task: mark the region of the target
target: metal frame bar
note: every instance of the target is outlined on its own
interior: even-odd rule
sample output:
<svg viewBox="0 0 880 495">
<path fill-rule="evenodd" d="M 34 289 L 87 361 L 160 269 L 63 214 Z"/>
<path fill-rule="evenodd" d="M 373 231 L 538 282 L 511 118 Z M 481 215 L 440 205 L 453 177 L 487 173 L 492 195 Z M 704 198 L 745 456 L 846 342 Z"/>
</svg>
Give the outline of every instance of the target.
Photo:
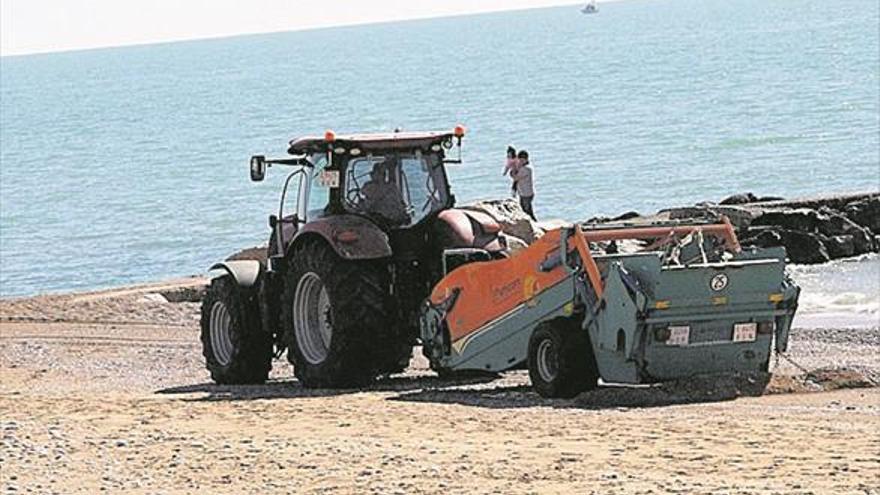
<svg viewBox="0 0 880 495">
<path fill-rule="evenodd" d="M 569 238 L 583 261 L 585 271 L 596 294 L 597 298 L 601 299 L 604 292 L 604 285 L 598 267 L 590 251 L 588 242 L 596 242 L 629 239 L 648 239 L 665 237 L 671 235 L 686 235 L 698 231 L 704 234 L 714 235 L 724 239 L 728 247 L 735 252 L 742 251 L 733 226 L 726 216 L 721 216 L 721 223 L 711 224 L 689 224 L 666 226 L 642 227 L 622 227 L 604 230 L 586 231 L 579 225 L 573 228 L 575 236 L 563 236 L 563 242 L 567 243 Z"/>
<path fill-rule="evenodd" d="M 673 234 L 678 235 L 686 235 L 698 231 L 707 234 L 715 235 L 723 238 L 731 249 L 737 252 L 741 249 L 732 224 L 726 216 L 722 216 L 721 223 L 713 224 L 693 224 L 653 227 L 624 227 L 605 230 L 587 231 L 582 232 L 586 240 L 590 242 L 630 239 L 642 239 L 659 238 Z"/>
</svg>

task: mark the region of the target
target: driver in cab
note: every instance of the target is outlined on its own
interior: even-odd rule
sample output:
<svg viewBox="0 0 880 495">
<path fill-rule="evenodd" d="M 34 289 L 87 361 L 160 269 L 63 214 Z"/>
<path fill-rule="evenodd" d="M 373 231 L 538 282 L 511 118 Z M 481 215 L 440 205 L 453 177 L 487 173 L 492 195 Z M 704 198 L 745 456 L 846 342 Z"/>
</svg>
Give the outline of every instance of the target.
<svg viewBox="0 0 880 495">
<path fill-rule="evenodd" d="M 370 180 L 364 184 L 361 190 L 363 197 L 359 208 L 366 213 L 378 216 L 392 225 L 404 225 L 410 222 L 410 217 L 400 191 L 396 184 L 392 181 L 393 161 L 389 159 L 383 162 L 376 163 L 370 173 Z"/>
</svg>

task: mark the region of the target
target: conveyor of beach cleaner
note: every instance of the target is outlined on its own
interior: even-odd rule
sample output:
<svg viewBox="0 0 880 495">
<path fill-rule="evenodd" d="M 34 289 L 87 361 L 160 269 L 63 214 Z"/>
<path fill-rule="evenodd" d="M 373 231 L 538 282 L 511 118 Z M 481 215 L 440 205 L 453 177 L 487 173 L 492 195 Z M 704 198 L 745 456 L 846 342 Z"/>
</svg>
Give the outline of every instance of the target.
<svg viewBox="0 0 880 495">
<path fill-rule="evenodd" d="M 707 373 L 767 371 L 774 342 L 776 351 L 784 353 L 800 290 L 786 275 L 784 248 L 741 248 L 731 224 L 724 218 L 718 223 L 666 223 L 637 226 L 617 225 L 588 228 L 569 226 L 550 231 L 526 248 L 506 259 L 466 263 L 451 270 L 435 287 L 423 307 L 421 326 L 423 351 L 437 371 L 474 370 L 501 371 L 521 366 L 527 358 L 529 338 L 540 323 L 557 318 L 574 318 L 588 335 L 601 378 L 606 382 L 649 383 Z M 642 251 L 629 254 L 594 254 L 590 247 L 627 239 L 653 244 Z"/>
</svg>

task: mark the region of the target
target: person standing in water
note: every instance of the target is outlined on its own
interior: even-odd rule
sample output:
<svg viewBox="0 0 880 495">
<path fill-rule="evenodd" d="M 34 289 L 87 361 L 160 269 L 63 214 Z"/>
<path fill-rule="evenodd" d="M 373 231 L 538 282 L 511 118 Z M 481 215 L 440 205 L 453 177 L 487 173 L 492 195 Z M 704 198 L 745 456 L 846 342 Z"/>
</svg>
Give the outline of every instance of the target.
<svg viewBox="0 0 880 495">
<path fill-rule="evenodd" d="M 533 209 L 533 200 L 535 194 L 533 180 L 533 169 L 529 160 L 529 153 L 525 150 L 520 150 L 517 156 L 519 162 L 517 168 L 512 174 L 514 181 L 514 186 L 519 196 L 520 204 L 523 210 L 534 220 L 536 219 Z"/>
</svg>

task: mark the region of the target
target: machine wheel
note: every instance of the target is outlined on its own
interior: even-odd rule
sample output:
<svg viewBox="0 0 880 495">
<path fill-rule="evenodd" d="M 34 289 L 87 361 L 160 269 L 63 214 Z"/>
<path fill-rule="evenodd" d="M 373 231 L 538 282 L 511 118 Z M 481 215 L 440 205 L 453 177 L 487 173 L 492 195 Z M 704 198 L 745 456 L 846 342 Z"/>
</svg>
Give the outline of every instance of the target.
<svg viewBox="0 0 880 495">
<path fill-rule="evenodd" d="M 202 302 L 201 311 L 201 338 L 206 366 L 215 382 L 221 384 L 253 384 L 262 383 L 268 378 L 273 354 L 273 341 L 271 336 L 264 333 L 261 328 L 258 303 L 252 297 L 244 294 L 232 277 L 227 275 L 213 279 Z"/>
<path fill-rule="evenodd" d="M 288 345 L 288 358 L 294 366 L 295 375 L 304 386 L 310 388 L 339 388 L 360 386 L 370 382 L 378 375 L 390 371 L 384 368 L 400 361 L 400 345 L 393 330 L 395 324 L 388 287 L 389 276 L 384 262 L 376 260 L 357 261 L 341 259 L 329 246 L 321 242 L 310 242 L 298 249 L 292 256 L 286 278 L 281 310 L 282 322 Z"/>
<path fill-rule="evenodd" d="M 598 373 L 594 357 L 586 333 L 576 320 L 560 318 L 540 324 L 533 333 L 529 342 L 528 367 L 531 381 L 534 388 L 541 396 L 551 398 L 571 398 L 586 390 L 597 387 Z"/>
</svg>

